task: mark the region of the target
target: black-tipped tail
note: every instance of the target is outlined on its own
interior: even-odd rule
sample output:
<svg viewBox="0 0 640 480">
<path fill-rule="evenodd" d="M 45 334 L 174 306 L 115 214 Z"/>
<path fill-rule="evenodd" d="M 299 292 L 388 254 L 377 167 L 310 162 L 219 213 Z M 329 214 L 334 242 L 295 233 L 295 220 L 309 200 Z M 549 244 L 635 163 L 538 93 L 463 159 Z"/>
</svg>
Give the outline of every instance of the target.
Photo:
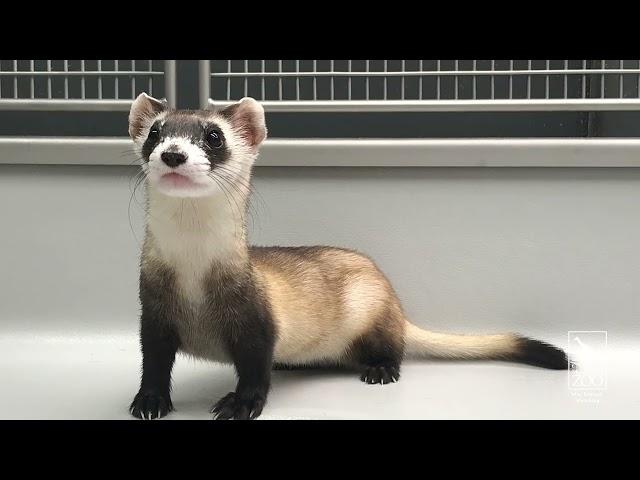
<svg viewBox="0 0 640 480">
<path fill-rule="evenodd" d="M 511 360 L 516 362 L 549 369 L 560 370 L 574 369 L 575 367 L 563 350 L 545 342 L 525 337 L 518 337 L 516 352 Z"/>
<path fill-rule="evenodd" d="M 526 364 L 549 369 L 564 370 L 575 368 L 568 358 L 564 351 L 548 343 L 511 333 L 486 335 L 465 335 L 446 333 L 438 333 L 425 330 L 407 322 L 405 338 L 405 353 L 409 356 L 454 359 L 502 360 Z"/>
</svg>

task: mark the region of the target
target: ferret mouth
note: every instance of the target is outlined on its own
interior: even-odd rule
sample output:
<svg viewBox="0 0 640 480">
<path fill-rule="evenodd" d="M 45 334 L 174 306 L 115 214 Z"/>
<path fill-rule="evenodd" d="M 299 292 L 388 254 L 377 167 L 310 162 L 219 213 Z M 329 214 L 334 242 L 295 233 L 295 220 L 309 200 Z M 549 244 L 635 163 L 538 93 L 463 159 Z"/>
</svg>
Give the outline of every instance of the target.
<svg viewBox="0 0 640 480">
<path fill-rule="evenodd" d="M 179 172 L 173 171 L 158 172 L 150 178 L 150 182 L 159 192 L 169 196 L 178 197 L 198 197 L 211 194 L 211 184 L 208 177 L 198 172 Z"/>
<path fill-rule="evenodd" d="M 161 182 L 168 186 L 176 188 L 192 188 L 198 186 L 189 177 L 175 172 L 171 172 L 163 175 L 160 177 Z"/>
</svg>

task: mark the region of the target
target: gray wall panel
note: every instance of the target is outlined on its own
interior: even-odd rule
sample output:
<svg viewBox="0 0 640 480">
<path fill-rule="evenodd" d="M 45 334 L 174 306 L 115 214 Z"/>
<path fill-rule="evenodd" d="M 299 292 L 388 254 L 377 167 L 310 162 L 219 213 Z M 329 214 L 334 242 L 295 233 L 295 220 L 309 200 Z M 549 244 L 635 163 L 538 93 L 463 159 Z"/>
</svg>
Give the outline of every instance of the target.
<svg viewBox="0 0 640 480">
<path fill-rule="evenodd" d="M 614 344 L 640 334 L 640 299 L 634 286 L 640 284 L 640 173 L 639 169 L 381 168 L 268 168 L 257 169 L 255 183 L 260 196 L 255 199 L 251 238 L 259 244 L 332 244 L 360 249 L 373 257 L 390 276 L 413 321 L 433 328 L 472 331 L 512 329 L 561 336 L 569 329 L 607 329 Z M 0 280 L 0 328 L 7 333 L 33 328 L 65 334 L 71 331 L 134 332 L 137 326 L 137 237 L 141 240 L 142 208 L 134 199 L 131 204 L 132 232 L 127 215 L 134 167 L 39 166 L 4 166 L 0 167 L 0 217 L 3 223 L 0 239 L 0 264 L 4 273 Z"/>
</svg>

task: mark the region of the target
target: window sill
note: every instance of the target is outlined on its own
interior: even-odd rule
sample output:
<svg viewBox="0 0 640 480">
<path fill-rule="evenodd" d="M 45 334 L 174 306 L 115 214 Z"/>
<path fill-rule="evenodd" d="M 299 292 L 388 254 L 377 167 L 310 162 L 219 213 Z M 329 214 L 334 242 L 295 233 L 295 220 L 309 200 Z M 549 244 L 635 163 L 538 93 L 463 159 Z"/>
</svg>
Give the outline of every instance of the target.
<svg viewBox="0 0 640 480">
<path fill-rule="evenodd" d="M 256 166 L 380 167 L 640 167 L 640 138 L 530 138 L 422 139 L 284 139 L 276 138 L 266 140 Z M 132 146 L 129 138 L 102 137 L 0 137 L 0 164 L 100 165 L 129 165 L 133 163 Z"/>
</svg>

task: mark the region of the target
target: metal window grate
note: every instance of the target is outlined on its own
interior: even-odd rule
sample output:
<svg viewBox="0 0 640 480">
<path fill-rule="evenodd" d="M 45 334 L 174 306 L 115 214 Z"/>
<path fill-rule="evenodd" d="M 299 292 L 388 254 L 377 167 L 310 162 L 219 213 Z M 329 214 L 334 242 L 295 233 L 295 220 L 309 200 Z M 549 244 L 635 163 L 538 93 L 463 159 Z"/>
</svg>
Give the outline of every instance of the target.
<svg viewBox="0 0 640 480">
<path fill-rule="evenodd" d="M 0 60 L 0 108 L 21 110 L 28 109 L 73 110 L 125 110 L 129 108 L 132 100 L 142 91 L 158 97 L 166 97 L 172 104 L 175 97 L 175 61 L 141 60 Z"/>
<path fill-rule="evenodd" d="M 210 60 L 200 61 L 201 83 L 200 99 L 203 106 L 210 102 L 218 104 L 237 100 L 245 95 L 263 101 L 267 109 L 284 111 L 417 110 L 543 110 L 640 109 L 640 60 Z"/>
</svg>

